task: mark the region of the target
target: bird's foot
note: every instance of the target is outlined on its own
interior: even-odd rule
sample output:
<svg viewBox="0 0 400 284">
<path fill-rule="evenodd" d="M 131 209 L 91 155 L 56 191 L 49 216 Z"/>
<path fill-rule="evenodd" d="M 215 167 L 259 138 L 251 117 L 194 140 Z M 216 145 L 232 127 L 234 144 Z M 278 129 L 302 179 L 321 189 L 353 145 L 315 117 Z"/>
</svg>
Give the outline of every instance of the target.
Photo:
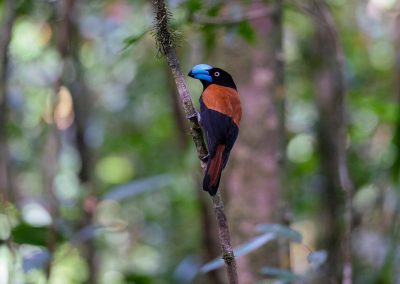
<svg viewBox="0 0 400 284">
<path fill-rule="evenodd" d="M 207 154 L 207 155 L 200 158 L 200 159 L 202 162 L 207 163 L 209 158 L 209 154 Z"/>
<path fill-rule="evenodd" d="M 200 113 L 196 111 L 195 110 L 195 114 L 194 112 L 193 114 L 186 117 L 188 119 L 191 121 L 196 122 L 196 121 L 200 123 L 201 119 Z"/>
</svg>

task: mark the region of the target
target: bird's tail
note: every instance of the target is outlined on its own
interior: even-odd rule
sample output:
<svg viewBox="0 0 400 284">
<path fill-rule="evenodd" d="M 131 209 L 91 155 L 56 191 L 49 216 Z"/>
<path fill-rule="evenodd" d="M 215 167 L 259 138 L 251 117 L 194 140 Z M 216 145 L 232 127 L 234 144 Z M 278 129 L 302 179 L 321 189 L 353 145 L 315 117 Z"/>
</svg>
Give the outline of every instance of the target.
<svg viewBox="0 0 400 284">
<path fill-rule="evenodd" d="M 215 154 L 208 162 L 207 167 L 203 181 L 203 188 L 206 192 L 207 190 L 211 196 L 215 195 L 218 189 L 219 184 L 220 182 L 221 174 L 223 167 L 224 164 L 223 159 L 225 149 L 225 145 L 218 145 Z"/>
</svg>

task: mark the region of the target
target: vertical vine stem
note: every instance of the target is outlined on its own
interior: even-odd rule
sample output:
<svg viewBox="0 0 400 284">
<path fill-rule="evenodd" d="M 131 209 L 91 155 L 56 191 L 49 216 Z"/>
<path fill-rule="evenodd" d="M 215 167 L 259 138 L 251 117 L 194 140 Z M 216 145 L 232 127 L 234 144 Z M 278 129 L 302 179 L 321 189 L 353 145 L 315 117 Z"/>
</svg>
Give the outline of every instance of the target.
<svg viewBox="0 0 400 284">
<path fill-rule="evenodd" d="M 330 131 L 328 140 L 332 141 L 333 149 L 335 157 L 333 167 L 333 171 L 337 186 L 344 192 L 345 199 L 344 204 L 344 229 L 342 243 L 342 257 L 343 261 L 342 274 L 342 284 L 353 284 L 353 270 L 352 247 L 351 239 L 353 229 L 352 225 L 353 213 L 353 198 L 354 186 L 350 176 L 347 161 L 347 154 L 346 150 L 347 138 L 346 99 L 346 85 L 344 73 L 344 57 L 339 35 L 333 16 L 326 1 L 314 0 L 309 2 L 309 6 L 316 28 L 316 35 L 320 43 L 324 43 L 324 47 L 320 49 L 320 56 L 324 59 L 318 71 L 319 75 L 323 74 L 324 83 L 319 86 L 319 107 L 324 114 L 325 120 L 329 120 L 328 129 L 337 129 L 334 131 Z M 329 90 L 324 89 L 320 86 L 329 86 Z M 329 109 L 333 109 L 332 113 Z"/>
<path fill-rule="evenodd" d="M 170 14 L 164 0 L 151 0 L 152 4 L 154 8 L 156 20 L 154 34 L 159 52 L 165 56 L 173 76 L 186 118 L 195 115 L 195 109 L 183 75 L 180 69 L 180 65 L 176 53 L 174 43 L 175 34 L 170 30 L 169 21 Z M 216 195 L 212 197 L 213 205 L 219 231 L 219 236 L 222 252 L 222 257 L 224 260 L 228 278 L 230 284 L 237 284 L 238 280 L 235 257 L 231 243 L 229 229 L 222 199 L 218 192 Z M 190 133 L 196 146 L 197 153 L 200 160 L 202 169 L 205 170 L 206 165 L 202 160 L 208 153 L 201 128 L 197 121 L 189 120 L 190 126 Z"/>
</svg>

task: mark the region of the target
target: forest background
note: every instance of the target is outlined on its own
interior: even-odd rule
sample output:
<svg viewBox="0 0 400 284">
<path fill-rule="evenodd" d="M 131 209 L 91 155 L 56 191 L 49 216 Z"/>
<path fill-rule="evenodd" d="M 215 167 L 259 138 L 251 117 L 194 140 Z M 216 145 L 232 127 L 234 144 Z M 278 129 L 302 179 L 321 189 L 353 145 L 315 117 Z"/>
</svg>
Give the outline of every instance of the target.
<svg viewBox="0 0 400 284">
<path fill-rule="evenodd" d="M 154 39 L 155 16 L 151 1 L 131 0 L 1 0 L 0 5 L 0 193 L 0 283 L 227 283 L 222 262 L 210 262 L 221 255 L 211 198 L 201 188 L 202 171 L 170 70 Z M 398 107 L 400 96 L 400 2 L 393 0 L 224 1 L 170 0 L 168 4 L 176 51 L 184 75 L 196 64 L 207 63 L 232 73 L 241 95 L 243 116 L 240 134 L 222 178 L 221 192 L 237 258 L 239 281 L 246 283 L 400 283 L 399 230 L 400 117 Z M 187 83 L 196 108 L 202 88 L 198 81 L 189 79 Z"/>
</svg>

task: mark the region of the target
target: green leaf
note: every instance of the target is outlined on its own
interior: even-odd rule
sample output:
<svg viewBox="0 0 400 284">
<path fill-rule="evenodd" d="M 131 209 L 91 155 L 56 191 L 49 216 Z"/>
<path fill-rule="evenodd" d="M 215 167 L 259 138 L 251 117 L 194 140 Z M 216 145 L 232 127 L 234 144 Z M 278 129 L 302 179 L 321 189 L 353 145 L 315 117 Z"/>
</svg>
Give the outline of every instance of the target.
<svg viewBox="0 0 400 284">
<path fill-rule="evenodd" d="M 12 230 L 12 233 L 13 241 L 19 244 L 27 244 L 41 246 L 46 246 L 47 244 L 48 231 L 48 227 L 35 227 L 25 223 L 21 223 Z"/>
<path fill-rule="evenodd" d="M 187 7 L 190 12 L 195 12 L 201 9 L 202 7 L 202 5 L 203 1 L 199 0 L 188 0 L 186 3 Z"/>
<path fill-rule="evenodd" d="M 128 274 L 130 275 L 125 275 L 125 279 L 126 283 L 144 284 L 148 284 L 152 283 L 152 282 L 151 278 L 147 275 L 137 274 Z"/>
<path fill-rule="evenodd" d="M 220 10 L 221 10 L 222 6 L 223 8 L 222 2 L 220 3 L 218 3 L 214 5 L 209 8 L 206 14 L 209 16 L 213 16 L 213 17 L 218 15 Z"/>
<path fill-rule="evenodd" d="M 247 21 L 242 21 L 244 22 L 240 22 L 238 26 L 238 33 L 243 39 L 249 43 L 254 43 L 256 39 L 256 35 L 254 30 L 250 23 Z"/>
<path fill-rule="evenodd" d="M 319 250 L 321 251 L 317 251 L 310 253 L 307 257 L 307 261 L 312 265 L 314 269 L 317 269 L 326 262 L 328 255 L 326 251 L 324 250 Z"/>
<path fill-rule="evenodd" d="M 289 240 L 294 242 L 301 243 L 302 241 L 302 236 L 299 232 L 294 230 L 287 226 L 280 224 L 261 224 L 256 227 L 258 231 L 265 233 L 274 233 L 276 236 L 285 238 Z"/>
<path fill-rule="evenodd" d="M 217 37 L 216 28 L 210 25 L 205 25 L 200 29 L 203 37 L 203 43 L 206 50 L 209 53 L 213 50 L 216 45 L 216 41 Z"/>
<path fill-rule="evenodd" d="M 123 50 L 125 50 L 131 46 L 135 44 L 140 40 L 147 34 L 148 30 L 147 30 L 137 35 L 132 35 L 128 37 L 123 40 L 124 45 Z"/>
<path fill-rule="evenodd" d="M 281 280 L 292 281 L 298 281 L 302 279 L 302 277 L 288 270 L 270 267 L 263 267 L 260 271 L 261 274 L 274 278 L 277 278 Z"/>
<path fill-rule="evenodd" d="M 32 0 L 19 0 L 18 2 L 17 0 L 16 10 L 16 14 L 19 16 L 27 15 L 32 12 L 32 11 L 34 8 L 34 4 Z"/>
</svg>

